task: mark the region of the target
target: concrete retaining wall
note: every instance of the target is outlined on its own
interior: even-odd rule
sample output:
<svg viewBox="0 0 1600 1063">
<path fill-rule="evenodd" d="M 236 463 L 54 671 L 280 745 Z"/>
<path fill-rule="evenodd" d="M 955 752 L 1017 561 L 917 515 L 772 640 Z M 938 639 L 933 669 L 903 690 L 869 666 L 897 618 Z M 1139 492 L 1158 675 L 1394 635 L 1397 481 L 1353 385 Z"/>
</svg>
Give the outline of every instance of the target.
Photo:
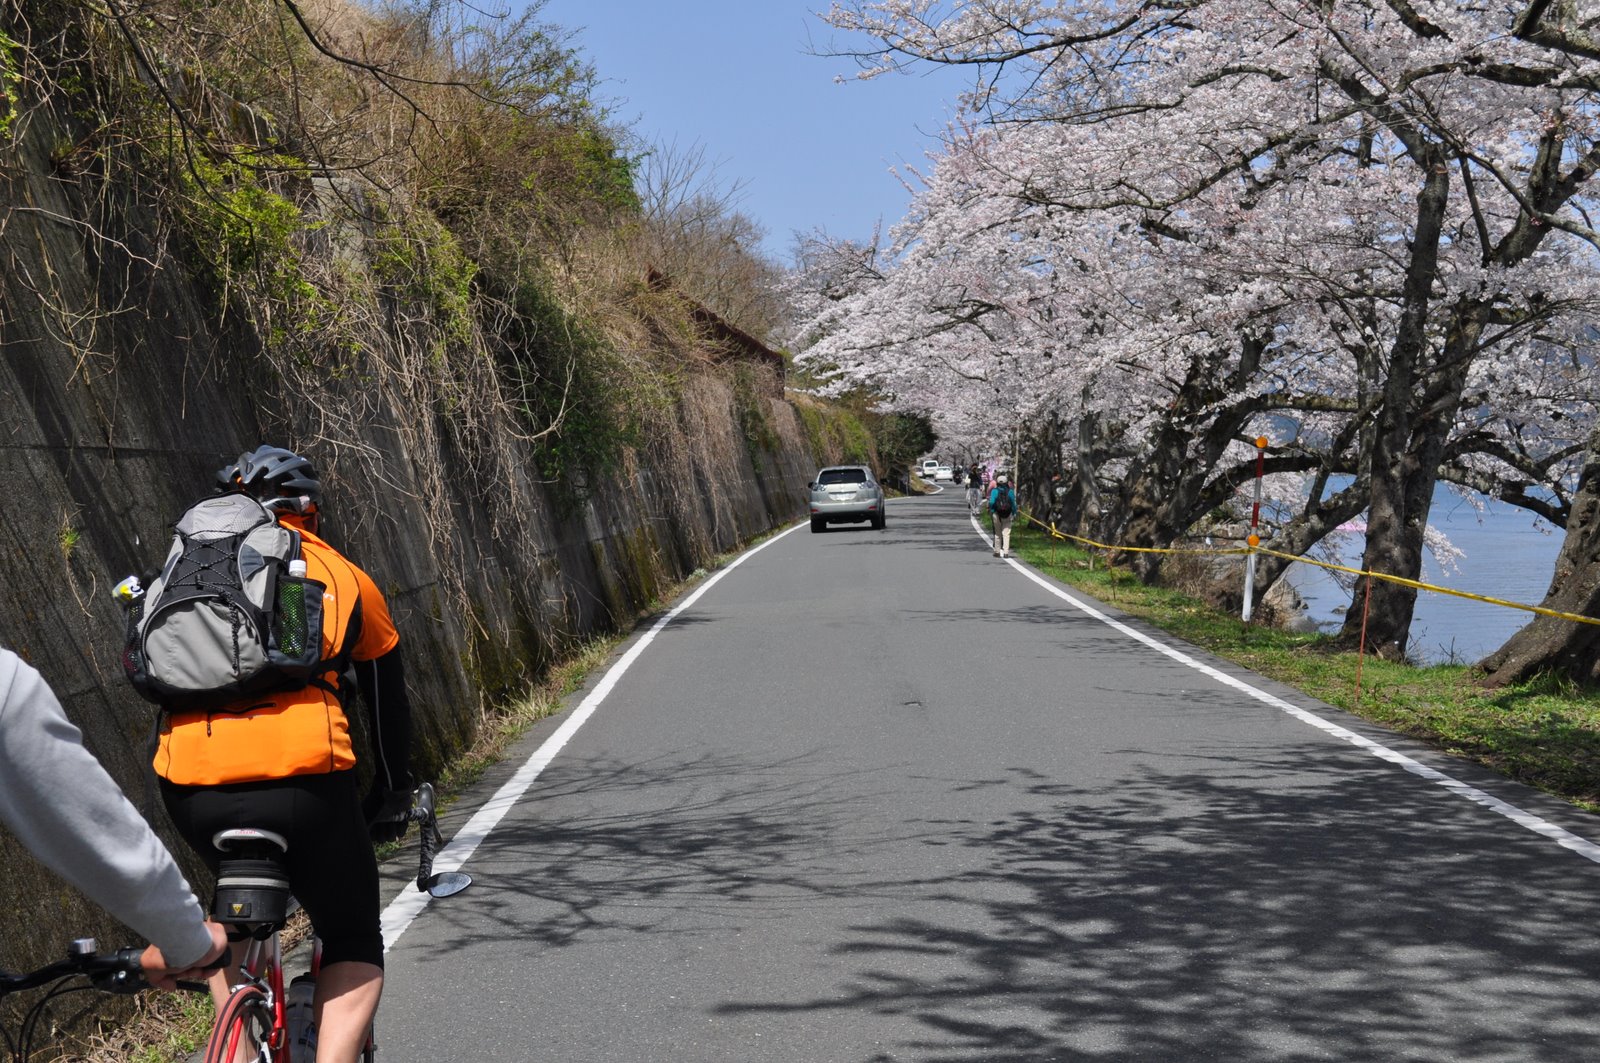
<svg viewBox="0 0 1600 1063">
<path fill-rule="evenodd" d="M 0 417 L 0 640 L 40 669 L 83 729 L 89 745 L 168 838 L 172 838 L 150 783 L 147 749 L 154 713 L 126 687 L 118 660 L 121 619 L 109 591 L 121 576 L 151 570 L 164 554 L 175 516 L 209 488 L 214 470 L 260 441 L 300 447 L 325 470 L 325 535 L 369 571 L 384 589 L 401 630 L 417 719 L 417 769 L 428 775 L 471 740 L 485 705 L 519 691 L 561 649 L 591 634 L 628 627 L 670 584 L 751 537 L 804 516 L 804 485 L 816 463 L 795 410 L 763 392 L 774 447 L 755 446 L 741 432 L 734 387 L 708 360 L 683 368 L 673 408 L 662 413 L 646 446 L 626 456 L 621 470 L 576 499 L 540 482 L 532 446 L 508 430 L 487 431 L 466 422 L 494 411 L 452 408 L 395 367 L 413 364 L 406 336 L 378 334 L 333 377 L 264 356 L 260 330 L 219 311 L 215 297 L 158 238 L 154 216 L 133 198 L 109 210 L 86 203 L 80 185 L 57 179 L 42 127 L 16 148 L 17 167 L 0 175 Z M 0 967 L 43 962 L 74 936 L 97 933 L 109 945 L 130 937 L 35 864 L 0 831 Z"/>
</svg>

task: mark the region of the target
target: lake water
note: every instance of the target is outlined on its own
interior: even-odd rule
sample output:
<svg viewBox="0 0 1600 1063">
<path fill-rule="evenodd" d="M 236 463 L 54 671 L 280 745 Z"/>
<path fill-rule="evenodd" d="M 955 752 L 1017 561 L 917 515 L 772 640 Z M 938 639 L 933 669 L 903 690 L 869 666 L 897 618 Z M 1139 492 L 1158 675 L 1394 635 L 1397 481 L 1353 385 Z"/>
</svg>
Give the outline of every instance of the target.
<svg viewBox="0 0 1600 1063">
<path fill-rule="evenodd" d="M 1439 488 L 1430 515 L 1430 523 L 1445 534 L 1463 554 L 1452 571 L 1443 571 L 1431 553 L 1425 551 L 1422 581 L 1457 590 L 1538 606 L 1547 591 L 1564 533 L 1526 511 L 1501 503 L 1490 503 L 1482 513 L 1447 489 Z M 1492 652 L 1535 617 L 1530 612 L 1419 590 L 1408 646 L 1411 656 L 1430 663 L 1452 661 L 1471 663 Z M 1335 630 L 1343 621 L 1343 610 L 1351 607 L 1350 593 L 1337 585 L 1326 570 L 1298 563 L 1291 568 L 1289 579 L 1307 605 L 1307 618 L 1324 630 Z M 1365 540 L 1359 534 L 1350 536 L 1343 563 L 1358 568 Z"/>
</svg>

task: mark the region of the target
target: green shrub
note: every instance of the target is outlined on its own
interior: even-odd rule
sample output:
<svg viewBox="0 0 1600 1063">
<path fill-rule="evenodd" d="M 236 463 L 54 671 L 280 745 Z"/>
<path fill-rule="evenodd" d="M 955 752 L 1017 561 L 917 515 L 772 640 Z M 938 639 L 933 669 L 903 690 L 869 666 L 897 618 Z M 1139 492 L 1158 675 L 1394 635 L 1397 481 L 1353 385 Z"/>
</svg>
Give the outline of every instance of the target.
<svg viewBox="0 0 1600 1063">
<path fill-rule="evenodd" d="M 224 300 L 240 284 L 256 288 L 267 303 L 289 311 L 288 315 L 272 314 L 268 342 L 274 344 L 315 329 L 331 315 L 332 306 L 306 277 L 295 239 L 322 226 L 320 222 L 308 220 L 295 202 L 271 186 L 305 179 L 306 163 L 288 155 L 239 151 L 218 161 L 198 153 L 185 154 L 175 142 L 172 150 L 184 161 L 176 170 L 179 190 L 178 209 L 185 223 L 183 228 Z"/>
<path fill-rule="evenodd" d="M 9 139 L 12 127 L 19 110 L 22 77 L 18 53 L 21 45 L 0 29 L 0 140 Z"/>
<path fill-rule="evenodd" d="M 761 468 L 764 454 L 775 452 L 782 445 L 763 390 L 762 369 L 747 363 L 738 363 L 734 367 L 731 375 L 734 393 L 735 411 L 749 456 L 757 469 Z"/>
<path fill-rule="evenodd" d="M 561 486 L 572 501 L 586 497 L 591 481 L 616 469 L 626 449 L 642 443 L 639 395 L 660 381 L 639 381 L 641 368 L 629 365 L 589 326 L 567 311 L 543 282 L 530 277 L 508 295 L 514 312 L 506 319 L 497 338 L 501 352 L 500 365 L 519 416 L 534 439 L 542 477 Z"/>
</svg>

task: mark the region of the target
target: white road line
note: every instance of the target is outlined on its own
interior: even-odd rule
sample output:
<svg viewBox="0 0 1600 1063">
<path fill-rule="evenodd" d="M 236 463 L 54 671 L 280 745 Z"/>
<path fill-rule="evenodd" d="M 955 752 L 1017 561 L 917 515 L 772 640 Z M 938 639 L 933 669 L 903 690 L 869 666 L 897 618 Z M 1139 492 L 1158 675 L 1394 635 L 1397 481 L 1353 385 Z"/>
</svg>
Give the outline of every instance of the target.
<svg viewBox="0 0 1600 1063">
<path fill-rule="evenodd" d="M 1007 563 L 1042 588 L 1088 615 L 1167 656 L 1257 700 L 1434 783 L 1459 796 L 1483 806 L 1593 862 L 1600 863 L 1600 846 L 1518 807 L 1441 772 L 1201 662 L 1184 653 L 1122 623 L 1080 600 L 1012 558 L 1006 558 Z M 982 538 L 989 540 L 974 517 L 973 523 Z"/>
<path fill-rule="evenodd" d="M 722 579 L 749 558 L 807 523 L 803 521 L 744 553 L 714 575 L 660 619 L 624 653 L 583 701 L 497 792 L 465 824 L 436 856 L 434 871 L 457 871 L 597 708 L 658 633 Z M 426 893 L 409 886 L 382 911 L 381 923 L 385 952 L 391 949 L 432 898 Z"/>
</svg>

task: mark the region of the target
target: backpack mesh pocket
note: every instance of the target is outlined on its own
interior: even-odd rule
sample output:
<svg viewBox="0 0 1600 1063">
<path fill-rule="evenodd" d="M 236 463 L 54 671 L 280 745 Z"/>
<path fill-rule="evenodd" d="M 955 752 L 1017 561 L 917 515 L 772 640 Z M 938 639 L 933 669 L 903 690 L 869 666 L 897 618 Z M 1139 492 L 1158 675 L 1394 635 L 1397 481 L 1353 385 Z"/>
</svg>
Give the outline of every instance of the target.
<svg viewBox="0 0 1600 1063">
<path fill-rule="evenodd" d="M 274 646 L 285 659 L 313 664 L 320 656 L 322 597 L 325 585 L 318 581 L 302 577 L 280 576 L 277 581 L 276 596 Z"/>
</svg>

